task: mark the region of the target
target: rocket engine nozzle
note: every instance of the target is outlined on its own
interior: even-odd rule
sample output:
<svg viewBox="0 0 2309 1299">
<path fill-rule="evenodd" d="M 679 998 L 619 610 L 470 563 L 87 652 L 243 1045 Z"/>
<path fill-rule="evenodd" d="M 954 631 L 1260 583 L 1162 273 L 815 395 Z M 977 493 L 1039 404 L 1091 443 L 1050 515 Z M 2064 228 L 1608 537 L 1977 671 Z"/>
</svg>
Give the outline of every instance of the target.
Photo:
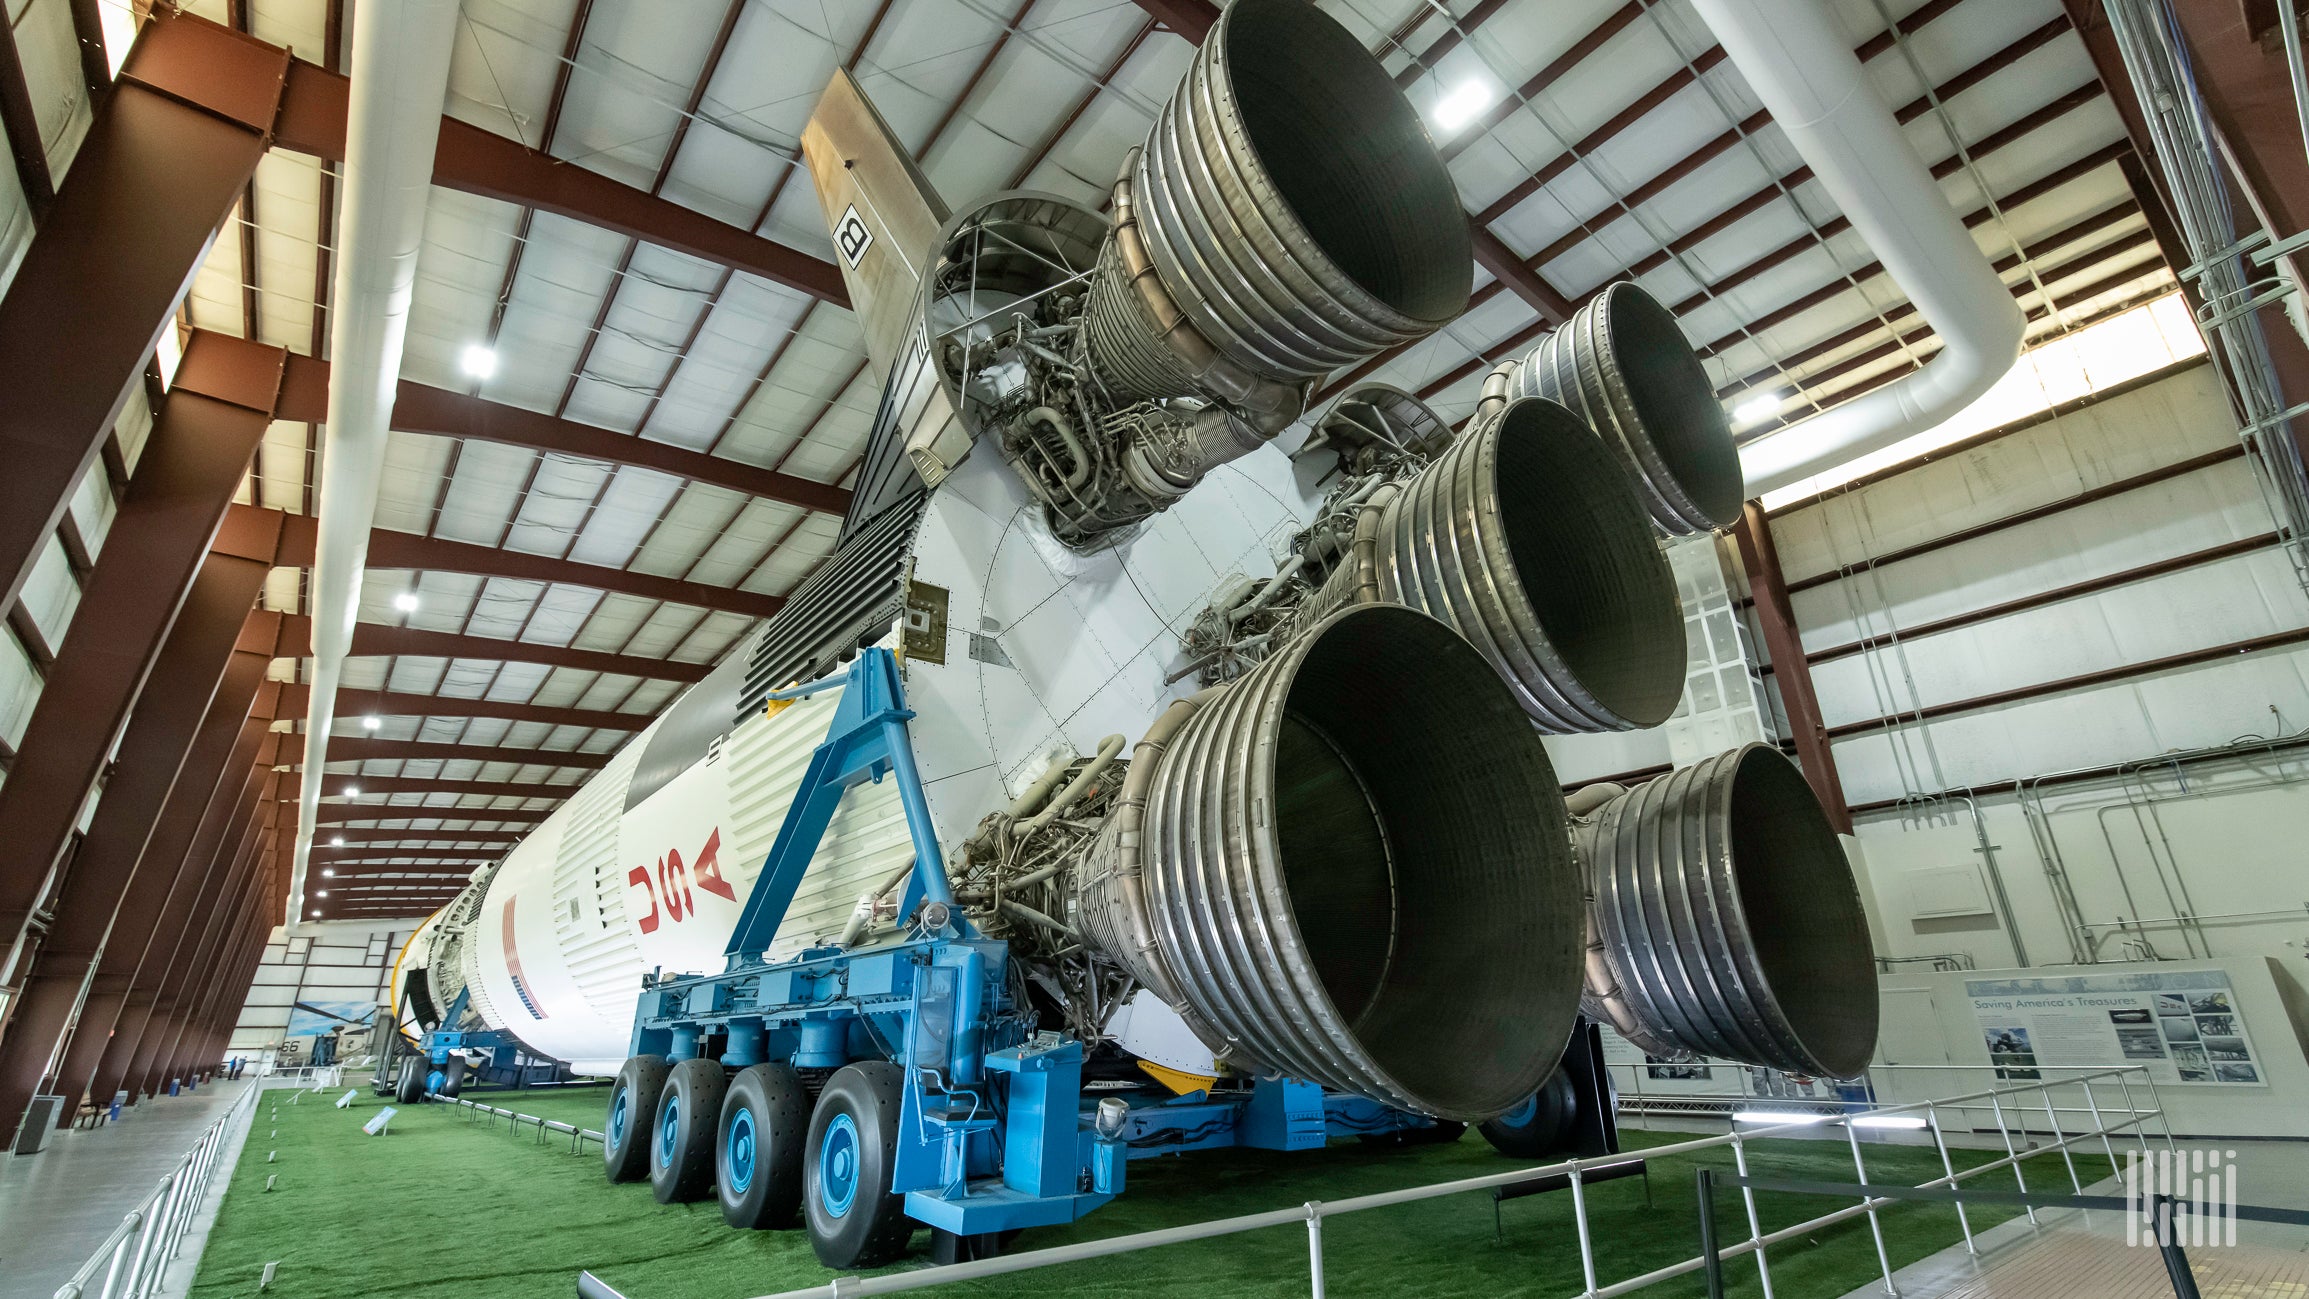
<svg viewBox="0 0 2309 1299">
<path fill-rule="evenodd" d="M 1572 1027 L 1580 981 L 1579 884 L 1552 768 L 1534 728 L 1487 662 L 1443 623 L 1399 605 L 1373 603 L 1336 612 L 1244 678 L 1175 706 L 1135 754 L 1117 809 L 1075 870 L 1076 914 L 1084 935 L 1182 1013 L 1220 1056 L 1251 1072 L 1277 1072 L 1446 1119 L 1485 1120 L 1526 1099 L 1554 1066 Z"/>
</svg>

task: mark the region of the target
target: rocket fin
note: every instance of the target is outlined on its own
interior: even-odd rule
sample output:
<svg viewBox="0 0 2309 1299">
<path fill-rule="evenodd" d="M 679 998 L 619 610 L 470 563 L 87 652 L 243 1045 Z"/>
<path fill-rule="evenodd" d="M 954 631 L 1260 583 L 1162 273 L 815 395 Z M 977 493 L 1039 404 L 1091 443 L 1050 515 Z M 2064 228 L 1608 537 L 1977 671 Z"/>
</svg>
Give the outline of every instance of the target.
<svg viewBox="0 0 2309 1299">
<path fill-rule="evenodd" d="M 836 70 L 802 135 L 803 150 L 840 267 L 876 373 L 886 382 L 905 348 L 920 299 L 920 278 L 950 210 L 849 74 Z"/>
</svg>

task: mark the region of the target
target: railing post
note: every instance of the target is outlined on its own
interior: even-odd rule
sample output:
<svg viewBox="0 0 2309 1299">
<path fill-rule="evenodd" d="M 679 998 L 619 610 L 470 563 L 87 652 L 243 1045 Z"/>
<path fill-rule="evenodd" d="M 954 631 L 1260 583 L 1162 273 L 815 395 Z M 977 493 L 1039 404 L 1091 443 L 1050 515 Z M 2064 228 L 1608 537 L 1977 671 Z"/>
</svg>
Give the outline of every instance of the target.
<svg viewBox="0 0 2309 1299">
<path fill-rule="evenodd" d="M 129 1235 L 123 1235 L 113 1248 L 112 1255 L 99 1294 L 105 1299 L 110 1299 L 129 1253 L 132 1239 Z"/>
<path fill-rule="evenodd" d="M 1951 1191 L 1960 1190 L 1961 1186 L 1938 1118 L 1936 1105 L 1927 1102 L 1927 1117 L 1944 1169 Z M 1964 1204 L 1960 1199 L 1954 1202 L 1968 1254 L 1978 1254 Z"/>
<path fill-rule="evenodd" d="M 2096 1131 L 2104 1146 L 2104 1153 L 2109 1162 L 2112 1176 L 2118 1172 L 2119 1162 L 2115 1157 L 2106 1121 L 2100 1113 L 2092 1093 L 2089 1077 L 2080 1080 L 2085 1101 Z"/>
<path fill-rule="evenodd" d="M 1989 1097 L 2003 1143 L 2008 1153 L 2009 1165 L 2015 1176 L 2017 1189 L 2025 1195 L 2027 1191 L 2019 1153 L 2016 1148 L 1996 1090 L 1992 1088 Z M 2024 1205 L 2024 1212 L 2032 1226 L 2038 1223 L 2034 1205 Z"/>
<path fill-rule="evenodd" d="M 2146 1114 L 2138 1109 L 2125 1074 L 2121 1071 L 2116 1077 L 2124 1095 L 2125 1105 L 2140 1148 L 2141 1157 L 2145 1163 L 2150 1156 L 2146 1132 Z"/>
<path fill-rule="evenodd" d="M 2050 1080 L 2045 1080 L 2045 1085 L 2040 1088 L 2056 1145 L 2062 1156 L 2072 1183 L 2072 1188 L 2076 1194 L 2082 1195 L 2083 1189 L 2057 1115 L 2051 1094 L 2052 1084 Z"/>
<path fill-rule="evenodd" d="M 1569 1186 L 1572 1196 L 1582 1264 L 1584 1284 L 1583 1295 L 1592 1296 L 1597 1290 L 1597 1281 L 1589 1225 L 1584 1196 L 1584 1185 L 1581 1166 L 1575 1162 L 1569 1170 Z"/>
<path fill-rule="evenodd" d="M 1313 1299 L 1325 1299 L 1326 1293 L 1324 1271 L 1322 1227 L 1322 1206 L 1320 1201 L 1309 1201 L 1305 1205 L 1310 1261 L 1311 1294 Z"/>
<path fill-rule="evenodd" d="M 2169 1151 L 2177 1157 L 2178 1153 L 2169 1115 L 2163 1108 L 2160 1095 L 2152 1077 L 2144 1066 L 2140 1071 L 2143 1082 L 2149 1093 L 2152 1105 L 2164 1130 L 2165 1138 Z"/>
<path fill-rule="evenodd" d="M 1753 1188 L 1742 1186 L 1742 1193 L 1763 1299 L 1773 1299 L 1773 1291 Z M 1750 1175 L 1745 1153 L 1744 1143 L 1735 1127 L 1730 1135 L 1738 1175 L 1744 1179 Z"/>
<path fill-rule="evenodd" d="M 1878 1256 L 1886 1293 L 1896 1299 L 1899 1293 L 1894 1281 L 1873 1196 L 1864 1193 L 1862 1198 L 1866 1211 Z M 1856 1180 L 1863 1188 L 1869 1184 L 1857 1135 L 1848 1113 L 1843 1122 L 1855 1163 Z"/>
<path fill-rule="evenodd" d="M 1724 1299 L 1721 1258 L 1716 1243 L 1713 1207 L 1714 1191 L 1712 1170 L 1702 1167 L 1696 1171 L 1700 1239 L 1707 1299 Z"/>
<path fill-rule="evenodd" d="M 2177 1299 L 2202 1299 L 2183 1249 L 2179 1229 L 2174 1222 L 2176 1203 L 2171 1195 L 2158 1195 L 2154 1201 L 2158 1245 Z"/>
</svg>

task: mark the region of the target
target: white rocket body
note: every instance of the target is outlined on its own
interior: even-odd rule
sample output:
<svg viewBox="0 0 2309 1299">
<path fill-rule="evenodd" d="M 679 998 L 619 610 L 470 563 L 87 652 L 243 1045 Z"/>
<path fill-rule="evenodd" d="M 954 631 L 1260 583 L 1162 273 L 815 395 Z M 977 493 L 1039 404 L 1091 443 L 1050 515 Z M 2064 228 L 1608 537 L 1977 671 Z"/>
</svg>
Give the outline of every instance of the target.
<svg viewBox="0 0 2309 1299">
<path fill-rule="evenodd" d="M 1062 548 L 1000 458 L 982 447 L 932 492 L 912 544 L 913 583 L 945 591 L 949 602 L 943 664 L 919 655 L 903 659 L 911 735 L 940 841 L 950 850 L 1059 754 L 1090 754 L 1104 735 L 1136 736 L 1196 682 L 1164 683 L 1183 662 L 1177 634 L 1226 583 L 1271 576 L 1277 552 L 1320 501 L 1313 473 L 1271 446 L 1226 467 L 1130 541 L 1089 557 Z M 582 1074 L 613 1074 L 626 1057 L 643 974 L 720 969 L 726 944 L 840 695 L 833 691 L 736 722 L 693 762 L 628 808 L 638 766 L 688 702 L 729 694 L 724 675 L 743 676 L 750 642 L 631 742 L 481 880 L 425 924 L 414 939 L 403 970 L 426 968 L 434 1004 L 444 1008 L 462 986 L 480 1020 Z M 909 861 L 913 852 L 893 783 L 849 791 L 768 954 L 774 959 L 838 937 L 860 898 Z M 1210 1062 L 1181 1058 L 1179 1026 L 1161 1003 L 1145 998 L 1117 1035 L 1151 1058 L 1192 1072 Z"/>
</svg>

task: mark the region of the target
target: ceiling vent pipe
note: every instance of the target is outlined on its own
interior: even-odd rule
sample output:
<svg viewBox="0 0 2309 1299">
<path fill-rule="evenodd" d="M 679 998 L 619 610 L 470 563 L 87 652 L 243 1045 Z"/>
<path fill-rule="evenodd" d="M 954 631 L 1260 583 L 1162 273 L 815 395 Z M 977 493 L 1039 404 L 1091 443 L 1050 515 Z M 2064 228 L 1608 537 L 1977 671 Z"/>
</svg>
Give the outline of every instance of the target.
<svg viewBox="0 0 2309 1299">
<path fill-rule="evenodd" d="M 330 319 L 331 381 L 321 459 L 317 547 L 311 589 L 313 666 L 288 920 L 303 919 L 305 877 L 338 685 L 357 617 L 366 554 L 400 368 L 452 55 L 459 0 L 404 0 L 355 6 L 347 148 L 342 169 Z"/>
<path fill-rule="evenodd" d="M 1916 372 L 1745 447 L 1741 458 L 1748 493 L 1758 495 L 1790 485 L 1942 423 L 1985 393 L 2007 372 L 2018 355 L 2025 329 L 2020 310 L 1873 89 L 1835 19 L 1818 0 L 1694 0 L 1695 7 L 1805 162 L 1943 343 L 1938 355 Z"/>
</svg>

